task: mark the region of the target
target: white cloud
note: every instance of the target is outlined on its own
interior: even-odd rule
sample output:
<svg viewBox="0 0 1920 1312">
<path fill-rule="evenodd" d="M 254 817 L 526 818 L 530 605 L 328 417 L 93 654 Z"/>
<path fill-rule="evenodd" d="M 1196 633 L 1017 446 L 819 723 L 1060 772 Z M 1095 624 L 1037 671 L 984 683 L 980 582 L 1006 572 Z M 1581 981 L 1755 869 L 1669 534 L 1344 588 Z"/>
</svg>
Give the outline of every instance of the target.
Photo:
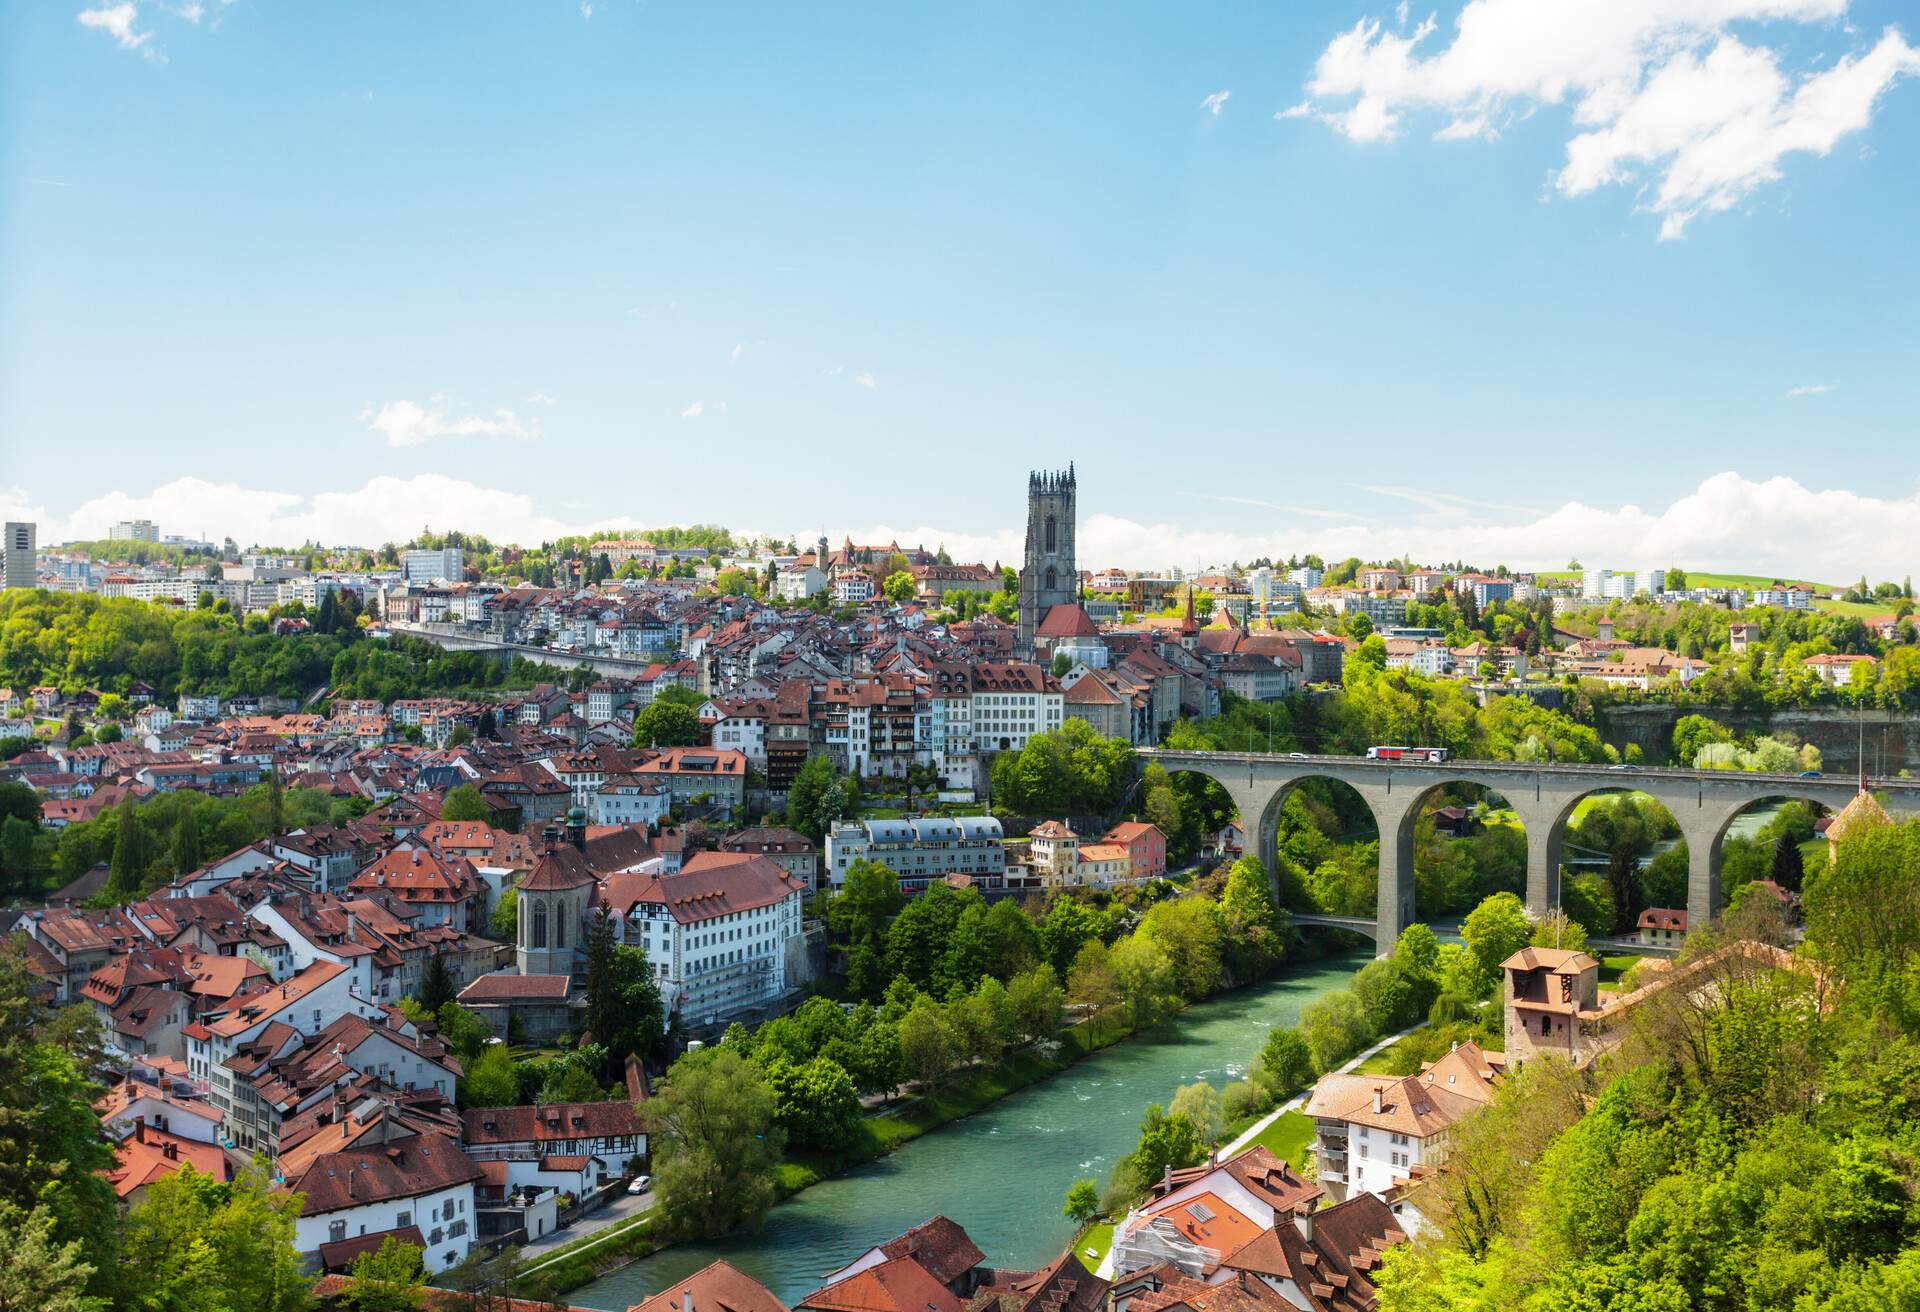
<svg viewBox="0 0 1920 1312">
<path fill-rule="evenodd" d="M 591 3 L 587 3 L 583 1 L 578 8 L 583 18 L 589 20 L 592 18 L 594 10 Z"/>
<path fill-rule="evenodd" d="M 1574 132 L 1553 185 L 1562 196 L 1581 196 L 1606 185 L 1632 185 L 1645 208 L 1661 218 L 1661 238 L 1679 237 L 1694 217 L 1734 207 L 1764 183 L 1778 179 L 1789 154 L 1826 155 L 1841 137 L 1868 126 L 1877 99 L 1900 77 L 1920 73 L 1920 52 L 1891 27 L 1870 48 L 1855 50 L 1823 69 L 1787 69 L 1785 49 L 1746 44 L 1731 28 L 1756 23 L 1827 23 L 1845 16 L 1845 0 L 1468 0 L 1445 47 L 1422 51 L 1438 27 L 1431 17 L 1403 36 L 1376 19 L 1363 19 L 1328 43 L 1307 82 L 1308 100 L 1282 116 L 1314 115 L 1357 142 L 1393 140 L 1409 113 L 1438 111 L 1449 117 L 1434 139 L 1494 138 L 1502 125 L 1543 105 L 1568 105 Z"/>
<path fill-rule="evenodd" d="M 1210 94 L 1204 98 L 1200 105 L 1202 109 L 1208 111 L 1213 118 L 1219 118 L 1225 104 L 1231 97 L 1231 90 L 1222 90 Z"/>
<path fill-rule="evenodd" d="M 879 385 L 874 374 L 868 371 L 863 371 L 855 375 L 853 380 L 858 386 L 870 390 L 877 390 Z"/>
<path fill-rule="evenodd" d="M 741 358 L 744 351 L 744 343 L 736 343 L 731 350 L 729 354 L 730 362 L 737 363 Z"/>
<path fill-rule="evenodd" d="M 1296 119 L 1310 116 L 1313 112 L 1312 101 L 1308 99 L 1273 114 L 1276 120 Z"/>
<path fill-rule="evenodd" d="M 1698 569 L 1844 580 L 1866 573 L 1873 578 L 1902 578 L 1920 555 L 1920 489 L 1903 496 L 1872 496 L 1839 489 L 1814 490 L 1784 476 L 1756 481 L 1728 471 L 1706 479 L 1698 488 L 1661 509 L 1594 507 L 1575 501 L 1516 522 L 1490 523 L 1444 513 L 1415 513 L 1374 522 L 1352 514 L 1323 523 L 1302 523 L 1299 508 L 1275 506 L 1272 526 L 1246 529 L 1173 522 L 1146 522 L 1099 513 L 1084 518 L 1076 538 L 1080 563 L 1085 567 L 1182 568 L 1298 552 L 1383 559 L 1407 553 L 1419 561 L 1453 560 L 1526 569 L 1559 568 L 1571 557 L 1629 567 L 1680 565 Z M 856 541 L 944 544 L 957 559 L 1018 563 L 1023 534 L 1017 527 L 987 534 L 943 528 L 881 525 L 851 532 Z"/>
<path fill-rule="evenodd" d="M 168 12 L 190 23 L 199 23 L 206 13 L 204 6 L 196 0 L 187 0 L 187 2 L 179 5 L 161 5 Z"/>
<path fill-rule="evenodd" d="M 435 393 L 426 407 L 405 398 L 362 411 L 356 418 L 371 430 L 384 434 L 390 447 L 418 446 L 436 438 L 452 437 L 497 436 L 520 438 L 540 437 L 540 422 L 537 417 L 528 422 L 509 409 L 497 409 L 492 416 L 471 415 L 451 417 L 444 406 L 445 394 Z"/>
<path fill-rule="evenodd" d="M 704 412 L 705 407 L 703 402 L 696 400 L 680 411 L 680 417 L 687 419 L 699 418 Z"/>
<path fill-rule="evenodd" d="M 78 22 L 83 26 L 108 32 L 122 49 L 139 50 L 148 46 L 152 33 L 135 31 L 138 14 L 137 6 L 129 1 L 82 10 L 77 16 Z"/>
<path fill-rule="evenodd" d="M 42 543 L 105 537 L 110 526 L 120 519 L 150 518 L 165 531 L 230 536 L 242 544 L 294 545 L 311 539 L 330 545 L 376 545 L 389 540 L 404 540 L 424 526 L 480 532 L 501 541 L 533 543 L 589 528 L 587 524 L 570 524 L 539 512 L 529 496 L 437 474 L 408 477 L 378 476 L 355 489 L 306 495 L 189 478 L 176 479 L 140 497 L 119 489 L 91 499 L 63 519 L 23 504 L 24 494 L 0 492 L 8 519 L 27 511 L 40 523 Z"/>
<path fill-rule="evenodd" d="M 1824 394 L 1836 391 L 1836 385 L 1828 383 L 1815 384 L 1798 386 L 1788 389 L 1785 395 L 1789 398 Z"/>
<path fill-rule="evenodd" d="M 558 402 L 556 398 L 549 394 L 542 392 L 536 392 L 528 397 L 528 403 L 533 404 L 539 404 L 549 408 L 557 406 Z"/>
</svg>

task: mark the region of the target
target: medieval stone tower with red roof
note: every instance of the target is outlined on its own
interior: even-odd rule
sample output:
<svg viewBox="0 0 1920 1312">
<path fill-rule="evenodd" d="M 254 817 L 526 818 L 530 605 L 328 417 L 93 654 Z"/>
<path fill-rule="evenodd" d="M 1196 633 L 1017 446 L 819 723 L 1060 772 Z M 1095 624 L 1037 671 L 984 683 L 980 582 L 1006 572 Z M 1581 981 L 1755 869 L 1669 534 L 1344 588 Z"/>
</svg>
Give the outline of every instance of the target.
<svg viewBox="0 0 1920 1312">
<path fill-rule="evenodd" d="M 1078 601 L 1079 584 L 1075 560 L 1076 478 L 1072 463 L 1066 472 L 1030 473 L 1028 518 L 1023 566 L 1019 576 L 1018 624 L 1018 651 L 1024 658 L 1032 658 L 1036 631 L 1051 606 Z"/>
</svg>

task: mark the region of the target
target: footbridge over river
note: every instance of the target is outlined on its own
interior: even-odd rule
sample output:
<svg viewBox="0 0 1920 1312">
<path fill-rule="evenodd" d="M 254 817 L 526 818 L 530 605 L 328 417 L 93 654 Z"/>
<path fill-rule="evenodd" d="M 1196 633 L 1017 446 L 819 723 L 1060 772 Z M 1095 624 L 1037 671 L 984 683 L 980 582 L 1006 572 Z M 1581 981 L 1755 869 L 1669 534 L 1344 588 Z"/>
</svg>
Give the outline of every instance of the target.
<svg viewBox="0 0 1920 1312">
<path fill-rule="evenodd" d="M 1476 784 L 1506 800 L 1524 826 L 1527 846 L 1526 904 L 1538 916 L 1561 905 L 1561 857 L 1566 829 L 1580 800 L 1597 793 L 1631 791 L 1652 795 L 1672 813 L 1689 850 L 1688 925 L 1706 925 L 1722 908 L 1720 877 L 1723 841 L 1733 820 L 1752 803 L 1775 798 L 1805 800 L 1839 810 L 1857 795 L 1862 783 L 1845 777 L 1514 762 L 1458 761 L 1420 764 L 1355 757 L 1183 751 L 1145 747 L 1138 754 L 1170 771 L 1204 774 L 1218 783 L 1232 799 L 1256 852 L 1271 870 L 1276 866 L 1278 815 L 1290 792 L 1306 779 L 1332 779 L 1350 786 L 1370 808 L 1380 837 L 1378 900 L 1373 934 L 1382 952 L 1390 951 L 1402 928 L 1415 920 L 1414 824 L 1433 793 L 1448 784 Z M 1869 784 L 1891 812 L 1920 813 L 1920 780 L 1880 779 Z"/>
</svg>

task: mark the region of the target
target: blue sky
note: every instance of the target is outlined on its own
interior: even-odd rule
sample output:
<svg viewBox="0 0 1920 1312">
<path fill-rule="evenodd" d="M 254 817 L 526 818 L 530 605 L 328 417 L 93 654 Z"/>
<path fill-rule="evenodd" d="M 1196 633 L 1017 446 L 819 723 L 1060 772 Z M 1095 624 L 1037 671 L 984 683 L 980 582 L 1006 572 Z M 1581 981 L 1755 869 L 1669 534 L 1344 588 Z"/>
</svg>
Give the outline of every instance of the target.
<svg viewBox="0 0 1920 1312">
<path fill-rule="evenodd" d="M 1016 553 L 1026 468 L 1077 461 L 1090 563 L 1190 563 L 1314 549 L 1546 564 L 1603 552 L 1630 564 L 1902 574 L 1920 547 L 1913 416 L 1920 411 L 1913 217 L 1920 209 L 1920 71 L 1899 4 L 1804 0 L 1572 0 L 1488 0 L 1411 13 L 1382 4 L 710 5 L 611 1 L 450 6 L 76 3 L 0 10 L 0 503 L 64 535 L 144 511 L 173 531 L 370 541 L 455 525 L 522 539 L 565 529 L 705 520 L 776 533 L 895 533 L 987 556 Z M 1769 12 L 1771 22 L 1695 19 L 1704 9 Z"/>
</svg>

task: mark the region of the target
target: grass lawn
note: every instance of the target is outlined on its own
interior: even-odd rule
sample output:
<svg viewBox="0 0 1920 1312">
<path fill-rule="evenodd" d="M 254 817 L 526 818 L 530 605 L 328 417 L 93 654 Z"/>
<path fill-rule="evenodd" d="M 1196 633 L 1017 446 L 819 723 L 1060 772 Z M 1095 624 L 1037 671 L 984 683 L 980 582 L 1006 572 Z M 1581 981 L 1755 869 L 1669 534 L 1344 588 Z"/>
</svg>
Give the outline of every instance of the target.
<svg viewBox="0 0 1920 1312">
<path fill-rule="evenodd" d="M 1851 602 L 1820 599 L 1813 602 L 1816 612 L 1863 618 L 1891 614 L 1896 601 Z"/>
<path fill-rule="evenodd" d="M 1111 1247 L 1114 1225 L 1110 1222 L 1098 1222 L 1089 1228 L 1085 1234 L 1075 1243 L 1075 1255 L 1089 1271 L 1096 1269 Z"/>
<path fill-rule="evenodd" d="M 1636 962 L 1642 958 L 1639 954 L 1625 953 L 1601 956 L 1600 960 L 1599 983 L 1603 985 L 1613 984 Z"/>
<path fill-rule="evenodd" d="M 1281 1115 L 1258 1136 L 1254 1142 L 1265 1147 L 1277 1157 L 1292 1164 L 1298 1169 L 1304 1167 L 1314 1131 L 1314 1124 L 1311 1118 L 1298 1111 L 1290 1111 Z"/>
</svg>

